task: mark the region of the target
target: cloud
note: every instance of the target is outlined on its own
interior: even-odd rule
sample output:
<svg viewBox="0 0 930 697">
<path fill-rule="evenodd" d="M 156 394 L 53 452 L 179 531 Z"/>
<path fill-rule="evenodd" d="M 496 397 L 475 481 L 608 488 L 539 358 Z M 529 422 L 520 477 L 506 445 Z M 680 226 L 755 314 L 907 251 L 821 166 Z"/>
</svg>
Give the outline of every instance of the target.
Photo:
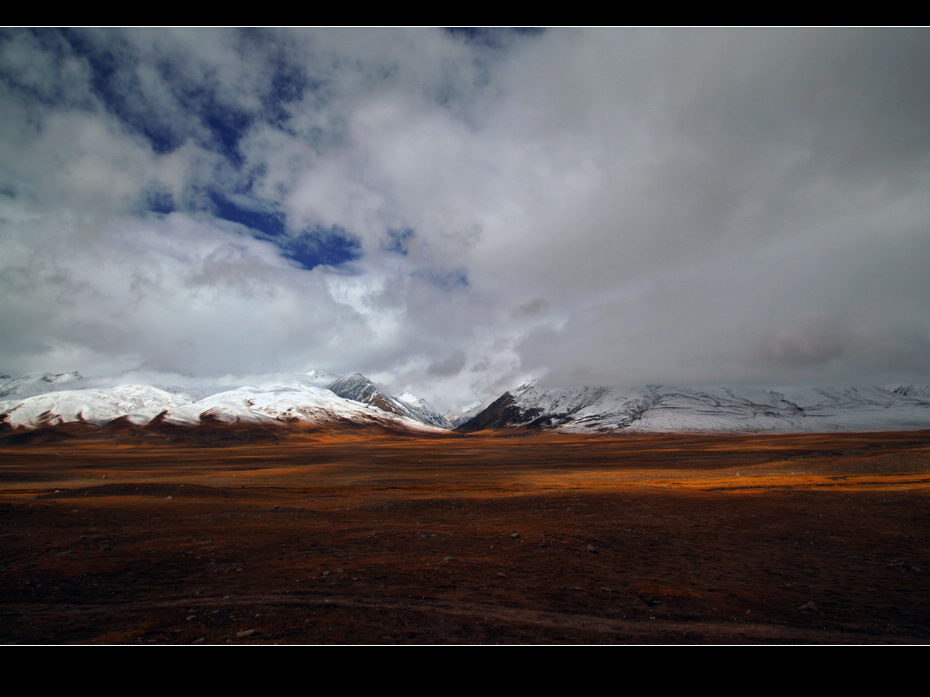
<svg viewBox="0 0 930 697">
<path fill-rule="evenodd" d="M 926 380 L 930 327 L 926 322 L 930 156 L 930 108 L 920 68 L 930 60 L 926 29 L 561 29 L 529 32 L 416 29 L 6 29 L 0 40 L 0 372 L 82 369 L 85 373 L 139 369 L 211 375 L 319 369 L 335 373 L 359 370 L 444 406 L 484 398 L 533 374 L 558 383 L 751 382 Z"/>
</svg>

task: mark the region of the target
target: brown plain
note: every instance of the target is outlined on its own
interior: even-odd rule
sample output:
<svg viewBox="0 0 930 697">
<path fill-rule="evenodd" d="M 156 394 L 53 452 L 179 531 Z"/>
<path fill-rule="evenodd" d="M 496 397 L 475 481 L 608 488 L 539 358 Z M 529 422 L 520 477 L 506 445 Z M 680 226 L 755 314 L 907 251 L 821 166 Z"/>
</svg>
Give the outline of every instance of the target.
<svg viewBox="0 0 930 697">
<path fill-rule="evenodd" d="M 0 439 L 0 641 L 9 644 L 208 644 L 283 643 L 318 644 L 873 643 L 926 643 L 930 638 L 930 432 L 809 435 L 667 435 L 614 437 L 491 433 L 416 438 L 348 433 L 300 433 L 227 441 L 114 433 L 88 437 Z"/>
</svg>

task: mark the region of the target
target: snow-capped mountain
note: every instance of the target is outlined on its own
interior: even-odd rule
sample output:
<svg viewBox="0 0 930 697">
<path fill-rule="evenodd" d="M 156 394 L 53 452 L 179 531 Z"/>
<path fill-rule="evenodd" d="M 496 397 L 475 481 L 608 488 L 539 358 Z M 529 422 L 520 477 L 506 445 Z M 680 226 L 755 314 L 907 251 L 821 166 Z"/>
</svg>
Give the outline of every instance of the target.
<svg viewBox="0 0 930 697">
<path fill-rule="evenodd" d="M 147 424 L 163 412 L 184 407 L 192 401 L 187 395 L 175 394 L 147 385 L 125 385 L 107 389 L 91 389 L 67 390 L 37 395 L 23 399 L 0 402 L 0 423 L 13 427 L 35 428 L 74 422 L 83 422 L 101 425 L 117 419 L 124 418 L 137 425 Z"/>
<path fill-rule="evenodd" d="M 475 401 L 462 408 L 448 411 L 443 414 L 445 418 L 450 424 L 452 428 L 456 428 L 469 421 L 482 411 L 488 406 L 488 402 Z"/>
<path fill-rule="evenodd" d="M 650 386 L 631 388 L 603 388 L 547 389 L 534 384 L 525 384 L 501 397 L 457 430 L 466 431 L 499 428 L 528 428 L 583 432 L 606 432 L 622 430 L 634 432 L 797 432 L 886 430 L 930 428 L 930 390 L 922 386 L 791 388 L 772 389 L 749 387 L 682 388 L 665 386 Z"/>
<path fill-rule="evenodd" d="M 427 403 L 408 393 L 395 397 L 387 394 L 382 391 L 366 377 L 360 373 L 356 373 L 339 378 L 328 385 L 329 390 L 343 398 L 370 405 L 391 413 L 406 417 L 447 430 L 452 427 L 443 415 L 439 414 Z"/>
<path fill-rule="evenodd" d="M 167 423 L 194 424 L 208 421 L 214 423 L 256 422 L 260 423 L 279 422 L 315 425 L 346 423 L 361 425 L 377 425 L 405 430 L 437 430 L 418 420 L 340 397 L 329 389 L 298 383 L 285 384 L 275 383 L 246 387 L 214 394 L 190 404 L 167 411 L 161 418 Z"/>
<path fill-rule="evenodd" d="M 48 373 L 41 375 L 24 375 L 15 377 L 8 375 L 0 375 L 0 399 L 7 400 L 18 398 L 24 398 L 40 394 L 68 389 L 79 389 L 83 387 L 84 378 L 79 372 L 73 372 L 56 374 Z"/>
<path fill-rule="evenodd" d="M 213 393 L 201 398 L 184 392 L 169 391 L 147 385 L 121 385 L 115 387 L 51 392 L 20 399 L 0 401 L 0 424 L 13 428 L 31 429 L 77 422 L 101 425 L 120 419 L 141 426 L 155 422 L 183 426 L 206 424 L 277 424 L 378 426 L 394 430 L 411 431 L 437 431 L 441 429 L 407 414 L 400 414 L 338 396 L 327 388 L 296 381 L 288 383 L 266 383 Z"/>
<path fill-rule="evenodd" d="M 884 387 L 788 387 L 784 388 L 643 386 L 628 388 L 588 387 L 555 390 L 530 382 L 506 393 L 456 427 L 461 431 L 510 428 L 553 429 L 578 432 L 794 432 L 856 431 L 930 428 L 930 385 L 892 385 Z M 423 401 L 411 395 L 392 396 L 358 373 L 336 379 L 313 372 L 278 376 L 246 386 L 230 384 L 233 378 L 206 380 L 168 377 L 159 384 L 113 384 L 102 378 L 87 379 L 76 373 L 2 378 L 1 386 L 7 399 L 0 401 L 0 427 L 7 429 L 33 429 L 76 422 L 98 425 L 119 421 L 140 426 L 159 424 L 186 426 L 236 424 L 272 424 L 377 426 L 397 431 L 435 431 L 452 429 L 452 424 Z M 86 385 L 82 390 L 59 388 Z"/>
</svg>

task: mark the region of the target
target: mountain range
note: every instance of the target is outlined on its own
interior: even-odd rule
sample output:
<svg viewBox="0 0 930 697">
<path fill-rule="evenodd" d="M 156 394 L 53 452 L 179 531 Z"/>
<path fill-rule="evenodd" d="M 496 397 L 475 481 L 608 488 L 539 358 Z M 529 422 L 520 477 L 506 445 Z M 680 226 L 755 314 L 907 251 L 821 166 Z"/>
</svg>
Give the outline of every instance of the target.
<svg viewBox="0 0 930 697">
<path fill-rule="evenodd" d="M 117 421 L 137 426 L 164 425 L 185 427 L 226 425 L 375 426 L 395 431 L 427 432 L 448 430 L 449 423 L 423 401 L 407 395 L 397 398 L 385 394 L 366 378 L 357 374 L 324 384 L 327 376 L 316 373 L 303 374 L 291 380 L 223 389 L 219 385 L 199 384 L 194 389 L 158 387 L 144 384 L 128 384 L 109 387 L 87 387 L 79 373 L 60 375 L 0 377 L 0 395 L 15 398 L 0 401 L 0 427 L 10 430 L 23 429 L 29 430 L 72 423 L 82 423 L 103 426 Z M 75 389 L 49 390 L 48 385 L 66 385 Z"/>
<path fill-rule="evenodd" d="M 653 385 L 627 388 L 607 387 L 547 388 L 531 381 L 505 393 L 469 418 L 450 419 L 410 393 L 394 396 L 358 372 L 336 379 L 312 371 L 283 380 L 236 387 L 218 383 L 193 383 L 193 387 L 141 384 L 99 385 L 76 373 L 0 377 L 0 431 L 23 431 L 70 424 L 191 427 L 239 425 L 317 427 L 377 427 L 395 432 L 438 433 L 454 429 L 464 433 L 490 429 L 553 430 L 587 433 L 650 432 L 806 432 L 930 429 L 930 387 L 921 385 L 895 385 L 880 387 L 714 387 L 706 388 Z"/>
<path fill-rule="evenodd" d="M 754 387 L 680 387 L 656 385 L 630 388 L 585 387 L 569 389 L 544 388 L 532 383 L 526 383 L 502 396 L 458 429 L 465 431 L 520 428 L 586 432 L 806 432 L 922 429 L 930 427 L 930 387 L 905 385 L 879 387 L 796 387 L 773 389 Z"/>
</svg>

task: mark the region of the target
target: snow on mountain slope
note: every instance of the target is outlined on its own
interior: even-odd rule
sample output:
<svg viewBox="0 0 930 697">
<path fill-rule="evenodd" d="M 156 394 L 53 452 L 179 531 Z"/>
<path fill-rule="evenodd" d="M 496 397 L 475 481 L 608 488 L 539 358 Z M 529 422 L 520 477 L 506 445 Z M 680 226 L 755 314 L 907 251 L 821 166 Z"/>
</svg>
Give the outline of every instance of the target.
<svg viewBox="0 0 930 697">
<path fill-rule="evenodd" d="M 922 388 L 838 387 L 811 388 L 803 387 L 773 389 L 750 387 L 679 388 L 666 386 L 652 386 L 629 388 L 604 388 L 546 389 L 533 384 L 525 384 L 503 396 L 459 429 L 469 431 L 491 428 L 551 428 L 565 431 L 592 432 L 623 430 L 638 432 L 704 431 L 712 432 L 798 432 L 876 430 L 930 428 L 930 397 Z"/>
<path fill-rule="evenodd" d="M 890 385 L 883 388 L 900 395 L 930 399 L 930 385 Z"/>
<path fill-rule="evenodd" d="M 385 411 L 409 418 L 444 429 L 450 429 L 451 425 L 444 416 L 438 413 L 427 403 L 407 393 L 399 397 L 392 397 L 381 390 L 365 376 L 359 373 L 344 376 L 330 383 L 328 387 L 331 391 L 343 398 L 374 406 Z"/>
<path fill-rule="evenodd" d="M 346 422 L 362 425 L 371 424 L 410 430 L 438 430 L 415 419 L 387 412 L 376 407 L 362 404 L 340 397 L 328 389 L 299 383 L 277 383 L 241 388 L 212 395 L 178 409 L 171 410 L 163 417 L 165 421 L 179 423 L 195 423 L 205 420 L 224 423 L 241 422 L 295 422 L 307 424 L 320 424 Z"/>
<path fill-rule="evenodd" d="M 55 374 L 51 373 L 46 373 L 42 375 L 23 375 L 14 377 L 9 375 L 0 375 L 0 400 L 21 399 L 40 394 L 68 389 L 81 389 L 84 378 L 81 374 L 76 372 Z"/>
<path fill-rule="evenodd" d="M 160 422 L 191 427 L 202 423 L 297 423 L 309 425 L 336 424 L 374 425 L 393 429 L 423 431 L 441 430 L 411 418 L 341 398 L 326 388 L 294 382 L 290 383 L 273 383 L 243 387 L 213 394 L 198 400 L 184 393 L 174 393 L 144 385 L 125 385 L 107 389 L 90 389 L 55 392 L 22 399 L 0 402 L 0 422 L 14 428 L 36 428 L 74 422 L 84 422 L 101 425 L 122 417 L 137 425 L 145 425 L 157 418 Z"/>
<path fill-rule="evenodd" d="M 99 425 L 124 417 L 134 424 L 145 424 L 166 410 L 179 408 L 191 401 L 187 395 L 170 393 L 147 385 L 125 385 L 107 389 L 66 390 L 37 395 L 21 400 L 0 401 L 0 422 L 15 428 L 20 427 L 34 428 L 73 422 L 86 422 Z"/>
<path fill-rule="evenodd" d="M 477 401 L 471 403 L 460 409 L 455 409 L 445 412 L 443 416 L 453 429 L 460 426 L 473 418 L 489 405 L 487 402 L 481 402 Z"/>
<path fill-rule="evenodd" d="M 529 382 L 505 394 L 457 428 L 463 431 L 499 428 L 530 428 L 585 432 L 664 432 L 687 431 L 722 432 L 799 432 L 914 429 L 930 428 L 930 387 L 923 385 L 894 385 L 886 387 L 789 387 L 785 388 L 644 386 L 629 388 L 583 387 L 571 389 L 548 389 Z M 335 380 L 312 372 L 233 389 L 221 389 L 224 381 L 192 383 L 193 391 L 130 384 L 74 390 L 48 391 L 47 386 L 85 382 L 78 374 L 35 376 L 11 379 L 4 383 L 10 390 L 46 390 L 39 394 L 0 401 L 0 426 L 33 429 L 78 421 L 100 425 L 119 419 L 141 426 L 153 422 L 191 426 L 202 424 L 274 423 L 375 425 L 395 430 L 437 431 L 449 428 L 448 421 L 409 393 L 396 398 L 386 394 L 359 373 Z"/>
</svg>

